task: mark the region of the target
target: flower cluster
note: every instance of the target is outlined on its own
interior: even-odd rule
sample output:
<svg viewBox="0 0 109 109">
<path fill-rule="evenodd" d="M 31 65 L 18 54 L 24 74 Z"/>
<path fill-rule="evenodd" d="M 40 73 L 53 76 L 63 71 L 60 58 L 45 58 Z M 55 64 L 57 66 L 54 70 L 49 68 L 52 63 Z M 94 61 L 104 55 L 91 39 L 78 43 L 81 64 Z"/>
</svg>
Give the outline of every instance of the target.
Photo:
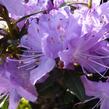
<svg viewBox="0 0 109 109">
<path fill-rule="evenodd" d="M 75 70 L 76 67 L 79 66 L 82 68 L 83 73 L 81 79 L 85 88 L 86 95 L 91 96 L 95 96 L 96 98 L 100 98 L 100 102 L 101 106 L 100 109 L 109 109 L 109 105 L 108 101 L 109 99 L 108 88 L 109 90 L 108 76 L 105 76 L 108 71 L 109 67 L 109 44 L 108 40 L 109 36 L 109 2 L 104 3 L 100 4 L 100 0 L 84 0 L 84 2 L 81 0 L 0 0 L 0 61 L 0 94 L 3 94 L 3 96 L 9 97 L 9 109 L 16 109 L 16 108 L 21 97 L 23 97 L 32 102 L 36 101 L 38 96 L 34 85 L 40 81 L 44 81 L 43 77 L 50 74 L 48 73 L 54 69 L 52 68 L 58 67 L 62 69 L 66 69 Z M 91 74 L 98 74 L 101 78 L 105 78 L 107 82 L 102 82 L 100 81 L 96 82 L 86 79 Z M 58 64 L 61 63 L 62 65 Z"/>
</svg>

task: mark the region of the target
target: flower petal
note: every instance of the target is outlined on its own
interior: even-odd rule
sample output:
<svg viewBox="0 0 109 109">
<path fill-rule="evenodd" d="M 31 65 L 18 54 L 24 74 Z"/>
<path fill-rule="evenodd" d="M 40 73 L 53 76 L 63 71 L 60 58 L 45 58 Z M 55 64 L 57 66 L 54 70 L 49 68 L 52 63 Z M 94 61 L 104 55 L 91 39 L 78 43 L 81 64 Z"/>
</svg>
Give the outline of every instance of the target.
<svg viewBox="0 0 109 109">
<path fill-rule="evenodd" d="M 30 81 L 34 84 L 40 79 L 53 69 L 55 65 L 55 61 L 53 59 L 46 57 L 45 56 L 39 66 L 35 69 L 31 71 L 30 77 Z"/>
<path fill-rule="evenodd" d="M 35 102 L 37 98 L 37 94 L 34 87 L 31 87 L 31 85 L 28 85 L 27 89 L 22 88 L 24 87 L 18 87 L 17 85 L 17 93 L 21 96 L 25 98 L 30 101 Z"/>
<path fill-rule="evenodd" d="M 101 103 L 100 109 L 109 109 L 109 99 L 104 99 Z"/>
<path fill-rule="evenodd" d="M 16 89 L 15 91 L 14 89 L 10 91 L 9 104 L 9 108 L 7 109 L 16 109 L 20 100 L 20 96 L 17 94 Z"/>
</svg>

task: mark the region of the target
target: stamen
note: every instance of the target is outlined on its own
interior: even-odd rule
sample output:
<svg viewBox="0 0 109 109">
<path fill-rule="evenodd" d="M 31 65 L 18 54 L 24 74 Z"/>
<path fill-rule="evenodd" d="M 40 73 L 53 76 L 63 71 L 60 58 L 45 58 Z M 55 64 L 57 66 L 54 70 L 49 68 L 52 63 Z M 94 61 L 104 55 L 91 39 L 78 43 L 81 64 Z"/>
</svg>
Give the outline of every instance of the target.
<svg viewBox="0 0 109 109">
<path fill-rule="evenodd" d="M 105 76 L 101 74 L 98 70 L 89 64 L 88 65 L 97 73 L 101 76 L 101 77 L 106 78 Z"/>
<path fill-rule="evenodd" d="M 106 69 L 106 70 L 103 74 L 106 78 L 105 74 L 107 73 L 108 69 Z M 102 78 L 103 77 L 99 78 L 102 79 Z"/>
<path fill-rule="evenodd" d="M 20 59 L 20 60 L 8 58 L 9 61 L 17 62 L 22 63 L 27 62 L 35 58 L 33 57 L 25 59 Z"/>
<path fill-rule="evenodd" d="M 98 62 L 91 59 L 87 59 L 92 62 L 105 68 L 108 68 L 109 70 L 109 66 L 102 64 Z"/>
<path fill-rule="evenodd" d="M 35 55 L 37 54 L 27 54 L 29 55 L 23 54 L 17 54 L 19 55 L 23 58 L 25 59 L 18 59 L 20 60 L 15 59 L 7 58 L 10 62 L 11 61 L 19 62 L 20 65 L 17 67 L 18 69 L 25 68 L 27 70 L 33 69 L 33 68 L 37 67 L 40 63 L 40 58 L 44 55 L 41 53 L 42 54 L 38 53 L 40 54 Z"/>
<path fill-rule="evenodd" d="M 92 107 L 92 109 L 94 109 L 100 105 L 101 101 L 100 99 L 97 104 Z"/>
<path fill-rule="evenodd" d="M 97 99 L 97 97 L 93 97 L 89 99 L 88 99 L 81 103 L 86 103 L 90 101 L 92 101 L 96 99 Z"/>
<path fill-rule="evenodd" d="M 38 65 L 34 65 L 34 66 L 28 68 L 25 70 L 32 70 L 38 67 Z"/>
<path fill-rule="evenodd" d="M 101 48 L 108 53 L 109 53 L 109 48 L 107 49 L 104 47 Z"/>
<path fill-rule="evenodd" d="M 42 54 L 42 52 L 38 52 L 34 50 L 32 50 L 29 48 L 25 50 L 21 49 L 22 52 L 29 53 Z"/>
<path fill-rule="evenodd" d="M 32 53 L 34 54 L 15 54 L 17 55 L 25 58 L 29 58 L 33 57 L 38 58 L 44 55 L 42 54 L 36 54 Z"/>
<path fill-rule="evenodd" d="M 33 69 L 33 68 L 38 66 L 40 63 L 40 61 L 32 60 L 29 62 L 24 62 L 23 65 L 19 66 L 18 65 L 18 69 L 24 68 L 27 67 L 26 70 Z M 33 65 L 32 66 L 32 64 L 33 64 Z"/>
<path fill-rule="evenodd" d="M 85 75 L 89 74 L 88 73 L 84 68 L 85 67 L 81 66 L 82 70 Z"/>
<path fill-rule="evenodd" d="M 7 58 L 10 62 L 11 61 L 22 63 L 28 63 L 32 61 L 33 60 L 35 60 L 35 62 L 38 62 L 40 57 L 42 56 L 33 56 L 35 57 L 30 57 L 23 59 L 18 59 L 20 60 L 15 59 Z"/>
<path fill-rule="evenodd" d="M 84 56 L 88 56 L 90 58 L 101 59 L 105 58 L 103 59 L 108 58 L 109 58 L 109 55 L 103 56 L 92 55 L 83 53 L 79 53 Z"/>
<path fill-rule="evenodd" d="M 23 52 L 28 53 L 40 54 L 42 54 L 42 52 L 38 52 L 31 50 L 22 50 Z"/>
</svg>

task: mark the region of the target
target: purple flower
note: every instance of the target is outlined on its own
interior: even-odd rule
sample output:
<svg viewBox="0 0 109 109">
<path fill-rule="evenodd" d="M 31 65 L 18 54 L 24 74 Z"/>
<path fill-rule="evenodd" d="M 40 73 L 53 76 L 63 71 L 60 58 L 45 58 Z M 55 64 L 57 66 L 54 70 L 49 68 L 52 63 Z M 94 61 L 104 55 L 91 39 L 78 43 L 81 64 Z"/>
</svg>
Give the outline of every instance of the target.
<svg viewBox="0 0 109 109">
<path fill-rule="evenodd" d="M 108 8 L 109 4 L 109 1 L 106 1 L 108 2 L 101 4 L 97 9 L 97 13 L 98 11 L 99 15 L 103 16 L 103 18 L 107 19 L 108 23 L 109 21 L 109 6 Z"/>
<path fill-rule="evenodd" d="M 0 3 L 0 4 L 4 5 L 7 9 L 9 13 L 9 15 L 15 19 L 17 19 L 26 15 L 35 13 L 36 12 L 43 10 L 48 10 L 49 11 L 54 8 L 53 3 L 49 0 L 29 0 L 26 4 L 26 2 L 23 1 L 25 0 L 9 0 L 11 1 L 7 0 L 1 0 Z"/>
<path fill-rule="evenodd" d="M 28 66 L 31 67 L 26 70 L 30 69 L 31 70 L 30 75 L 30 79 L 33 84 L 34 84 L 43 77 L 54 68 L 55 64 L 55 60 L 50 57 L 49 57 L 45 55 L 44 54 L 42 50 L 41 40 L 43 36 L 43 34 L 42 36 L 43 30 L 39 29 L 39 25 L 37 24 L 37 20 L 35 19 L 31 20 L 30 19 L 30 24 L 28 30 L 28 34 L 22 38 L 21 45 L 26 46 L 24 47 L 28 47 L 26 48 L 29 49 L 24 51 L 24 55 L 22 55 L 22 59 L 24 64 L 24 66 Z"/>
<path fill-rule="evenodd" d="M 73 15 L 74 15 L 75 18 L 78 19 L 79 24 L 82 24 L 82 28 L 83 34 L 88 32 L 91 31 L 96 31 L 98 32 L 105 24 L 109 23 L 109 17 L 108 13 L 109 11 L 108 7 L 107 7 L 109 3 L 108 2 L 101 4 L 103 5 L 99 5 L 100 3 L 100 1 L 92 0 L 92 8 L 90 9 L 87 7 L 82 7 L 78 9 L 75 10 Z M 106 10 L 106 11 L 103 10 L 107 9 Z"/>
<path fill-rule="evenodd" d="M 53 10 L 48 14 L 44 15 L 39 18 L 39 26 L 42 31 L 43 29 L 42 46 L 42 50 L 44 54 L 52 58 L 57 58 L 58 56 L 58 52 L 62 50 L 63 50 L 64 47 L 68 39 L 69 41 L 72 38 L 79 36 L 81 33 L 81 26 L 79 25 L 78 24 L 72 15 L 69 9 L 70 8 L 62 8 L 58 10 Z"/>
<path fill-rule="evenodd" d="M 24 0 L 1 0 L 0 3 L 5 6 L 6 6 L 6 7 L 11 15 L 16 17 L 19 16 L 24 16 L 25 14 L 25 7 L 23 1 Z"/>
<path fill-rule="evenodd" d="M 38 1 L 34 0 L 30 0 L 29 2 L 25 4 L 26 12 L 26 14 L 30 14 L 34 13 L 38 11 L 45 10 L 49 12 L 51 10 L 55 8 L 52 2 L 52 0 L 36 0 Z"/>
<path fill-rule="evenodd" d="M 107 81 L 108 82 L 104 82 L 98 81 L 100 82 L 94 82 L 89 80 L 84 76 L 81 77 L 81 78 L 85 88 L 86 95 L 89 96 L 94 96 L 94 98 L 99 98 L 100 100 L 96 105 L 97 107 L 100 103 L 100 109 L 108 109 L 109 107 L 109 82 Z"/>
<path fill-rule="evenodd" d="M 93 72 L 93 73 L 95 72 L 101 75 L 100 72 L 104 72 L 108 67 L 109 69 L 109 64 L 107 60 L 108 58 L 109 60 L 108 54 L 109 56 L 109 52 L 108 49 L 109 51 L 108 43 L 109 42 L 105 41 L 106 36 L 105 33 L 107 32 L 108 35 L 108 30 L 109 26 L 108 28 L 109 25 L 107 25 L 101 29 L 98 33 L 94 32 L 88 33 L 82 36 L 80 36 L 73 38 L 67 42 L 67 44 L 63 51 L 61 51 L 59 52 L 59 56 L 62 62 L 63 60 L 64 64 L 64 67 L 67 68 L 72 67 L 70 66 L 74 67 L 72 66 L 77 65 L 79 64 L 83 69 L 84 73 L 89 72 Z"/>
<path fill-rule="evenodd" d="M 0 72 L 1 70 L 0 75 L 0 94 L 5 94 L 3 95 L 9 96 L 9 109 L 16 109 L 20 100 L 21 97 L 23 97 L 30 101 L 34 102 L 37 98 L 37 96 L 35 88 L 30 82 L 29 80 L 30 76 L 29 72 L 24 70 L 25 69 L 20 69 L 18 68 L 19 64 L 16 60 L 16 62 L 14 61 L 7 60 L 7 62 L 3 62 L 0 67 Z"/>
</svg>

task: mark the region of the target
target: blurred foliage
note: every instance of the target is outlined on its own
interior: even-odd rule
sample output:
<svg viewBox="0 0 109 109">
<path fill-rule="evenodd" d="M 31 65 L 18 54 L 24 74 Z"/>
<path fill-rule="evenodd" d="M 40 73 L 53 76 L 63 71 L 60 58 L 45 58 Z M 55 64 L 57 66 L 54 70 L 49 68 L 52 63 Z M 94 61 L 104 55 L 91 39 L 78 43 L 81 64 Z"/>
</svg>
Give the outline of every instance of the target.
<svg viewBox="0 0 109 109">
<path fill-rule="evenodd" d="M 49 73 L 49 77 L 43 82 L 42 83 L 38 83 L 36 86 L 38 93 L 39 94 L 38 99 L 36 103 L 30 103 L 32 107 L 32 109 L 64 109 L 92 109 L 92 107 L 94 107 L 98 101 L 96 99 L 89 102 L 86 102 L 87 98 L 88 99 L 90 98 L 86 96 L 85 93 L 83 85 L 81 82 L 80 77 L 82 74 L 81 68 L 78 66 L 74 71 L 72 70 L 63 70 L 55 68 L 52 72 Z M 93 109 L 98 109 L 96 108 L 95 108 Z"/>
<path fill-rule="evenodd" d="M 40 109 L 77 109 L 76 104 L 76 103 L 83 102 L 86 98 L 83 85 L 82 84 L 80 79 L 80 75 L 83 74 L 79 72 L 81 71 L 75 71 L 77 72 L 70 70 L 72 71 L 68 70 L 70 71 L 66 70 L 63 70 L 55 68 L 52 72 L 50 72 L 49 76 L 43 83 L 39 83 L 36 85 L 37 89 L 39 95 L 37 103 L 31 103 L 32 107 L 32 109 L 37 109 L 35 108 Z"/>
<path fill-rule="evenodd" d="M 3 104 L 1 109 L 8 109 L 8 102 L 9 101 L 5 100 L 4 104 Z"/>
<path fill-rule="evenodd" d="M 19 105 L 17 109 L 32 109 L 29 103 L 26 99 L 22 98 Z"/>
<path fill-rule="evenodd" d="M 92 107 L 94 107 L 98 101 L 99 100 L 93 100 L 89 102 L 85 102 L 85 100 L 89 99 L 89 97 L 85 96 L 85 93 L 84 88 L 81 82 L 80 77 L 82 75 L 81 70 L 79 67 L 74 71 L 72 70 L 63 70 L 55 68 L 53 71 L 49 73 L 49 76 L 44 82 L 40 83 L 37 84 L 36 87 L 37 90 L 39 95 L 38 94 L 38 99 L 36 103 L 30 103 L 32 108 L 33 109 L 92 109 Z M 96 108 L 95 108 L 93 109 L 98 109 Z"/>
<path fill-rule="evenodd" d="M 26 99 L 22 98 L 17 109 L 32 109 L 29 103 Z M 2 108 L 0 108 L 1 109 L 8 109 L 8 103 L 9 105 L 8 100 L 6 100 L 3 105 Z"/>
</svg>

